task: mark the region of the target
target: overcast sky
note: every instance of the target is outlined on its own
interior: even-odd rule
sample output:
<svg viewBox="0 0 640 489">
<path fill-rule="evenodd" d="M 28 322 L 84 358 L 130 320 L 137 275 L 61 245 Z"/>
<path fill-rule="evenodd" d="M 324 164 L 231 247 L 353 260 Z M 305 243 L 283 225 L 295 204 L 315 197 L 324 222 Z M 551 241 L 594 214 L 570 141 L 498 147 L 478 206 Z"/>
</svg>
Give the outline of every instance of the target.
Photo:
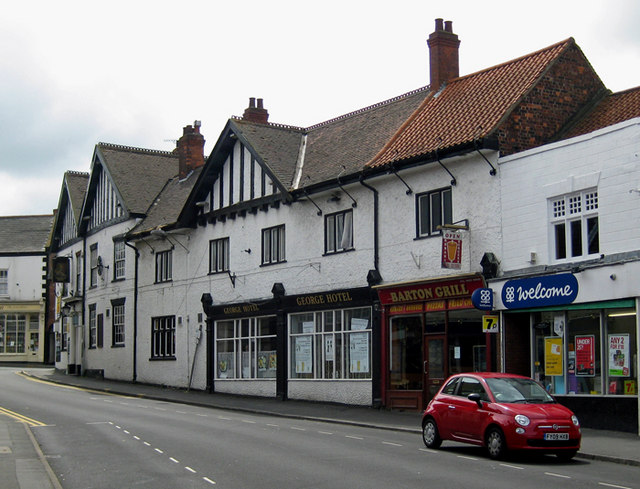
<svg viewBox="0 0 640 489">
<path fill-rule="evenodd" d="M 269 0 L 202 1 L 120 0 L 101 1 L 31 0 L 4 3 L 0 19 L 0 215 L 48 214 L 57 206 L 65 170 L 88 171 L 95 144 L 101 142 L 172 151 L 185 126 L 200 119 L 208 154 L 230 115 L 242 115 L 250 97 L 263 98 L 272 122 L 306 127 L 401 94 L 428 84 L 428 35 L 434 30 L 435 18 L 451 20 L 460 40 L 460 74 L 465 75 L 524 55 L 573 36 L 609 90 L 617 91 L 640 86 L 640 3 L 636 0 L 540 0 L 536 1 L 326 0 L 316 2 Z"/>
</svg>

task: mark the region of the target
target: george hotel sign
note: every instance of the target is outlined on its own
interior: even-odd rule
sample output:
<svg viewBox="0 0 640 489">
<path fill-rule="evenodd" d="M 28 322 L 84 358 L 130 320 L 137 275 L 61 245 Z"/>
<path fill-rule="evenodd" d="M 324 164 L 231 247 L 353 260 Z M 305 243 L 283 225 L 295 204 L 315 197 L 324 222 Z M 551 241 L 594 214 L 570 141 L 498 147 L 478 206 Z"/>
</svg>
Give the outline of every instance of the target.
<svg viewBox="0 0 640 489">
<path fill-rule="evenodd" d="M 502 290 L 502 301 L 507 309 L 519 309 L 531 307 L 537 307 L 561 305 L 572 303 L 576 299 L 578 292 L 578 282 L 574 275 L 570 274 L 558 274 L 553 275 L 522 279 L 510 280 L 505 283 Z"/>
</svg>

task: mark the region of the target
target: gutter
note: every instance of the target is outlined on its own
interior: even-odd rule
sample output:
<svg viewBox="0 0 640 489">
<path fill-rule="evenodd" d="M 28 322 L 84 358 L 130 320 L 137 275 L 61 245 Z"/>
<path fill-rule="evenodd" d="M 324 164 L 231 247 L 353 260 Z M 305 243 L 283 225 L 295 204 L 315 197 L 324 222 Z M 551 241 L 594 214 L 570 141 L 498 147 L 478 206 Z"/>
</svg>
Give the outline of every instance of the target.
<svg viewBox="0 0 640 489">
<path fill-rule="evenodd" d="M 139 262 L 140 252 L 136 247 L 125 240 L 125 245 L 134 250 L 135 256 L 134 288 L 134 301 L 133 324 L 133 336 L 132 381 L 134 384 L 137 380 L 137 346 L 138 336 L 137 332 L 138 322 L 138 288 Z"/>
</svg>

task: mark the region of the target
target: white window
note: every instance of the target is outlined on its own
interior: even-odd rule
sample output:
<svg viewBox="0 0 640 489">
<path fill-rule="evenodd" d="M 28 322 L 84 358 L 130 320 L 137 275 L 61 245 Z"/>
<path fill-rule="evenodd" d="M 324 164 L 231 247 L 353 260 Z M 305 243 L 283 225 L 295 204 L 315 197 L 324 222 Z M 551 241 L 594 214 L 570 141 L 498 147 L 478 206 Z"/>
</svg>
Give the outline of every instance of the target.
<svg viewBox="0 0 640 489">
<path fill-rule="evenodd" d="M 113 315 L 112 324 L 112 346 L 124 346 L 125 342 L 125 310 L 124 299 L 113 301 L 112 317 Z"/>
<path fill-rule="evenodd" d="M 216 336 L 216 379 L 260 379 L 275 378 L 277 365 L 276 342 L 276 316 L 269 316 L 220 321 L 215 324 Z"/>
<path fill-rule="evenodd" d="M 283 224 L 279 226 L 263 229 L 262 234 L 262 265 L 277 263 L 285 261 L 285 228 Z"/>
<path fill-rule="evenodd" d="M 172 250 L 165 251 L 156 253 L 156 265 L 155 282 L 157 283 L 171 281 L 172 279 Z"/>
<path fill-rule="evenodd" d="M 123 279 L 125 276 L 125 245 L 124 241 L 114 241 L 114 280 Z"/>
<path fill-rule="evenodd" d="M 452 197 L 451 188 L 445 188 L 417 195 L 416 199 L 417 225 L 417 237 L 423 237 L 442 234 L 439 226 L 452 223 Z"/>
<path fill-rule="evenodd" d="M 353 249 L 353 210 L 349 210 L 327 215 L 325 218 L 325 253 L 334 253 Z"/>
<path fill-rule="evenodd" d="M 165 316 L 161 317 L 152 318 L 151 354 L 151 358 L 158 359 L 175 358 L 175 316 Z"/>
<path fill-rule="evenodd" d="M 97 287 L 98 279 L 98 244 L 94 244 L 90 246 L 90 270 L 91 274 L 90 279 L 91 280 L 90 285 L 92 287 Z"/>
<path fill-rule="evenodd" d="M 599 254 L 598 190 L 590 190 L 566 195 L 558 198 L 550 199 L 549 204 L 550 208 L 551 242 L 553 247 L 551 256 L 558 260 Z"/>
<path fill-rule="evenodd" d="M 0 296 L 4 296 L 8 295 L 8 270 L 6 269 L 0 269 Z"/>
<path fill-rule="evenodd" d="M 229 238 L 223 238 L 221 239 L 211 240 L 210 243 L 209 268 L 209 273 L 214 273 L 225 272 L 229 270 Z"/>
<path fill-rule="evenodd" d="M 25 338 L 27 322 L 27 315 L 21 314 L 0 314 L 0 353 L 25 353 Z"/>
<path fill-rule="evenodd" d="M 96 307 L 97 305 L 93 304 L 89 306 L 89 348 L 97 348 L 97 339 L 98 335 Z"/>
<path fill-rule="evenodd" d="M 296 314 L 289 315 L 290 349 L 290 379 L 371 379 L 371 308 L 364 308 L 348 309 Z"/>
</svg>

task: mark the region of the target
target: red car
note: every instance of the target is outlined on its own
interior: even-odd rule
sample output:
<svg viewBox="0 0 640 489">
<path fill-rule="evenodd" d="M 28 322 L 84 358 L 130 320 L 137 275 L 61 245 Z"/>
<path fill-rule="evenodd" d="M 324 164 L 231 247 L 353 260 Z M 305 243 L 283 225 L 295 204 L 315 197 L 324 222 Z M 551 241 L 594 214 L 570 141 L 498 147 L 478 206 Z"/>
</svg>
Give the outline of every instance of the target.
<svg viewBox="0 0 640 489">
<path fill-rule="evenodd" d="M 561 459 L 569 460 L 579 451 L 581 440 L 581 432 L 578 419 L 569 409 L 561 405 L 539 384 L 530 378 L 511 374 L 486 372 L 457 374 L 450 377 L 429 404 L 423 415 L 422 424 L 423 441 L 428 448 L 438 448 L 444 439 L 485 446 L 490 457 L 496 459 L 503 457 L 507 450 L 531 450 L 556 454 Z"/>
</svg>

